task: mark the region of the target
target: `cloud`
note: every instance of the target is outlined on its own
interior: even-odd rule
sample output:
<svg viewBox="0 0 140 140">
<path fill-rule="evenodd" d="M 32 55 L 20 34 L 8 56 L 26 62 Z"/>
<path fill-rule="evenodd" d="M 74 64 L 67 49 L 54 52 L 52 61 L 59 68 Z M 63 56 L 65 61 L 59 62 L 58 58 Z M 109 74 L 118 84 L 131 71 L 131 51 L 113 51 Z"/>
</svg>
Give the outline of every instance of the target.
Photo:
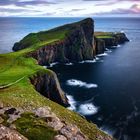
<svg viewBox="0 0 140 140">
<path fill-rule="evenodd" d="M 69 11 L 79 11 L 86 10 L 84 8 L 82 9 L 72 9 Z"/>
<path fill-rule="evenodd" d="M 133 5 L 129 8 L 125 9 L 121 8 L 116 9 L 109 12 L 106 12 L 96 13 L 96 15 L 103 15 L 101 14 L 106 15 L 125 15 L 132 14 L 139 15 L 140 17 L 140 4 L 135 4 Z"/>
<path fill-rule="evenodd" d="M 0 4 L 1 6 L 12 5 L 20 6 L 33 5 L 47 4 L 56 4 L 56 2 L 53 2 L 45 0 L 21 0 L 23 1 L 15 0 L 0 0 Z"/>
<path fill-rule="evenodd" d="M 69 0 L 71 1 L 65 0 L 0 0 L 0 16 L 25 16 L 55 16 L 59 17 L 68 16 L 86 16 L 103 15 L 118 14 L 121 16 L 128 13 L 135 14 L 139 15 L 139 2 L 140 0 Z"/>
</svg>

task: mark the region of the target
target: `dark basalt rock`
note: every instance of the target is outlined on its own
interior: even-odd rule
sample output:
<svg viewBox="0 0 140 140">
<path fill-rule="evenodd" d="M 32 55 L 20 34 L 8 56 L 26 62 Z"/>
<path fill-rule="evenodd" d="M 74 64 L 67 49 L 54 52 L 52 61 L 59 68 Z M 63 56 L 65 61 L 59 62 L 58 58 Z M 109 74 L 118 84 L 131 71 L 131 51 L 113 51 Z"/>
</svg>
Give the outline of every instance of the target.
<svg viewBox="0 0 140 140">
<path fill-rule="evenodd" d="M 116 36 L 115 37 L 118 43 L 118 44 L 122 44 L 130 40 L 126 37 L 125 33 L 118 33 L 114 35 Z"/>
<path fill-rule="evenodd" d="M 67 31 L 64 38 L 60 40 L 54 42 L 48 45 L 43 46 L 29 54 L 28 55 L 33 57 L 39 61 L 37 62 L 41 65 L 46 65 L 55 62 L 65 63 L 68 62 L 78 62 L 83 60 L 92 59 L 94 58 L 94 49 L 93 51 L 94 40 L 93 36 L 94 32 L 94 24 L 92 19 L 88 18 L 87 19 L 71 24 L 66 25 L 56 28 L 52 30 L 54 32 L 61 31 L 59 30 Z M 26 48 L 31 47 L 31 45 L 36 43 L 36 41 L 34 41 L 31 43 L 27 41 L 34 36 L 39 36 L 39 33 L 35 33 L 37 34 L 30 34 L 27 36 L 22 40 L 14 45 L 13 50 L 16 51 Z M 45 34 L 49 33 L 52 31 L 47 31 Z"/>
<path fill-rule="evenodd" d="M 17 111 L 16 110 L 15 108 L 11 108 L 7 110 L 3 113 L 6 114 L 13 114 Z"/>
<path fill-rule="evenodd" d="M 101 39 L 95 37 L 95 48 L 96 54 L 100 54 L 104 53 L 105 49 L 105 41 Z"/>
<path fill-rule="evenodd" d="M 100 35 L 95 35 L 94 39 L 95 37 L 95 44 L 94 42 L 95 46 L 96 54 L 104 53 L 105 49 L 106 48 L 111 49 L 111 48 L 120 44 L 122 44 L 130 40 L 126 37 L 125 33 L 108 33 L 100 32 Z"/>
<path fill-rule="evenodd" d="M 53 73 L 45 74 L 41 74 L 39 73 L 35 76 L 31 78 L 30 77 L 31 82 L 35 87 L 35 88 L 39 93 L 53 101 L 59 104 L 67 107 L 68 106 L 69 106 L 68 100 L 61 88 L 59 84 L 58 80 L 55 74 L 56 73 L 51 72 Z"/>
</svg>

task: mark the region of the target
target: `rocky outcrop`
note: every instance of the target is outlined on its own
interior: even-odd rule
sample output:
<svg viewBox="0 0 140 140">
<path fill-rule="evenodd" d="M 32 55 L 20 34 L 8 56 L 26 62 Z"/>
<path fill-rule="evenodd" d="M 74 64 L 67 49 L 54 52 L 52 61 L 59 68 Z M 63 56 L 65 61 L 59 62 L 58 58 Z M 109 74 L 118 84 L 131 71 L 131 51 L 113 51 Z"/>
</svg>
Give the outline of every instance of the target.
<svg viewBox="0 0 140 140">
<path fill-rule="evenodd" d="M 111 49 L 111 48 L 120 44 L 122 44 L 128 41 L 129 41 L 125 34 L 126 33 L 113 33 L 105 32 L 107 33 L 103 32 L 98 32 L 100 33 L 95 33 L 95 46 L 96 54 L 99 54 L 104 53 L 105 49 L 106 48 Z"/>
<path fill-rule="evenodd" d="M 22 123 L 20 123 L 24 129 L 25 130 L 22 130 L 23 136 L 17 131 L 20 131 L 18 124 L 19 125 L 18 121 L 19 122 L 22 118 L 23 120 L 26 114 L 26 117 L 30 117 L 33 118 L 30 120 L 29 118 L 28 122 L 30 126 L 34 118 L 34 124 L 45 127 L 52 128 L 52 131 L 56 132 L 56 135 L 54 136 L 54 140 L 88 140 L 88 139 L 81 131 L 77 126 L 73 124 L 69 124 L 59 118 L 58 118 L 56 114 L 52 112 L 51 108 L 47 106 L 43 106 L 43 107 L 36 108 L 27 112 L 26 110 L 23 110 L 19 108 L 9 108 L 11 107 L 1 108 L 0 111 L 0 116 L 3 116 L 3 118 L 8 118 L 4 120 L 4 121 L 9 124 L 8 127 L 4 126 L 5 125 L 0 124 L 0 140 L 28 140 L 27 137 L 30 140 L 32 140 L 32 136 L 35 134 L 28 134 L 28 129 L 25 128 L 29 125 L 28 124 Z M 8 112 L 12 110 L 14 109 L 14 112 L 12 111 L 12 114 L 19 117 L 11 122 L 8 122 L 8 121 L 11 117 L 11 112 Z M 43 137 L 43 133 L 41 138 L 40 136 L 40 139 L 46 139 L 46 137 Z M 36 133 L 38 131 L 32 131 L 32 133 Z M 7 117 L 4 117 L 4 114 L 7 114 Z M 26 139 L 23 135 L 26 135 Z M 36 139 L 38 140 L 38 138 Z M 46 132 L 47 134 L 47 131 Z"/>
<path fill-rule="evenodd" d="M 29 54 L 29 56 L 33 57 L 39 61 L 37 62 L 41 65 L 46 65 L 57 61 L 58 62 L 64 63 L 69 62 L 76 62 L 89 59 L 93 59 L 94 57 L 93 46 L 94 40 L 93 36 L 94 32 L 94 24 L 92 19 L 89 18 L 82 21 L 71 24 L 65 25 L 54 29 L 52 32 L 55 30 L 56 33 L 60 31 L 60 30 L 66 32 L 64 36 L 64 38 L 49 44 L 43 46 Z M 31 40 L 29 39 L 34 37 L 35 35 L 39 37 L 40 35 L 40 33 L 36 33 L 36 34 L 26 36 L 24 39 L 14 45 L 13 50 L 16 51 L 26 48 L 31 47 L 31 44 L 32 46 L 34 42 L 32 43 L 30 43 L 26 40 Z M 44 36 L 45 35 L 51 32 L 52 31 L 47 31 L 49 32 L 44 32 Z"/>
<path fill-rule="evenodd" d="M 122 44 L 128 41 L 129 41 L 129 40 L 126 35 L 125 33 L 117 33 L 114 35 L 116 39 L 118 44 Z"/>
<path fill-rule="evenodd" d="M 68 100 L 61 88 L 56 75 L 54 72 L 51 71 L 47 74 L 37 73 L 36 75 L 31 78 L 30 77 L 31 82 L 34 86 L 37 91 L 44 96 L 57 103 L 64 106 L 69 106 Z"/>
<path fill-rule="evenodd" d="M 16 131 L 5 126 L 4 125 L 0 125 L 0 140 L 29 140 L 22 135 Z"/>
<path fill-rule="evenodd" d="M 95 47 L 95 52 L 96 54 L 100 54 L 104 53 L 105 49 L 105 41 L 101 39 L 95 37 L 95 43 L 94 41 Z"/>
</svg>

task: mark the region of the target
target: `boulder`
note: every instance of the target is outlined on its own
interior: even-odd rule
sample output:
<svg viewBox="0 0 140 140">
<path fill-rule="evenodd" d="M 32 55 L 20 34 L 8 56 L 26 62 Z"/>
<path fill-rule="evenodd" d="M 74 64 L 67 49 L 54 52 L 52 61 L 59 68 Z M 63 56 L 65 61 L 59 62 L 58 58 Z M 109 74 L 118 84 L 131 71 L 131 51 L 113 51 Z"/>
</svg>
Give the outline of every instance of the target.
<svg viewBox="0 0 140 140">
<path fill-rule="evenodd" d="M 28 139 L 16 131 L 2 125 L 0 125 L 0 140 L 28 140 Z"/>
</svg>

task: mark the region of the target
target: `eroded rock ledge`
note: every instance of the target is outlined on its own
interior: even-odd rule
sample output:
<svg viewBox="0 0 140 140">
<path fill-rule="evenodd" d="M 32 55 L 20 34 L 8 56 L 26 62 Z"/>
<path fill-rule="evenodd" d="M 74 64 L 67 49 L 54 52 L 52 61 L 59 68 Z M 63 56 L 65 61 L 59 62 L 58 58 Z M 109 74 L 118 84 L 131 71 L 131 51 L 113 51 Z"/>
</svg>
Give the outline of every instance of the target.
<svg viewBox="0 0 140 140">
<path fill-rule="evenodd" d="M 66 96 L 65 95 L 65 94 L 61 88 L 56 75 L 54 72 L 50 71 L 47 75 L 47 73 L 43 74 L 42 73 L 38 73 L 34 76 L 33 76 L 30 78 L 31 82 L 35 87 L 36 90 L 44 96 L 57 103 L 64 106 L 69 106 L 68 100 Z"/>
<path fill-rule="evenodd" d="M 129 41 L 129 40 L 125 34 L 126 33 L 117 32 L 119 33 L 107 32 L 95 32 L 94 35 L 95 42 L 94 42 L 96 53 L 96 54 L 100 54 L 105 52 L 106 48 L 108 49 L 112 49 L 111 48 L 124 43 Z"/>
<path fill-rule="evenodd" d="M 93 46 L 94 40 L 93 36 L 94 32 L 94 22 L 91 18 L 87 18 L 87 19 L 71 24 L 66 25 L 59 27 L 56 28 L 49 31 L 36 33 L 34 34 L 30 34 L 28 35 L 19 42 L 14 44 L 13 50 L 16 51 L 26 48 L 30 48 L 33 45 L 37 43 L 32 42 L 32 43 L 27 41 L 32 40 L 33 37 L 36 36 L 34 40 L 39 40 L 38 42 L 48 41 L 48 38 L 46 38 L 42 40 L 41 36 L 46 36 L 51 32 L 56 34 L 61 31 L 58 36 L 61 36 L 61 34 L 64 34 L 64 37 L 52 43 L 45 45 L 42 47 L 34 51 L 29 53 L 28 55 L 37 59 L 39 64 L 42 65 L 47 65 L 54 62 L 66 63 L 67 62 L 76 62 L 89 59 L 93 59 L 94 57 L 94 50 Z"/>
</svg>

